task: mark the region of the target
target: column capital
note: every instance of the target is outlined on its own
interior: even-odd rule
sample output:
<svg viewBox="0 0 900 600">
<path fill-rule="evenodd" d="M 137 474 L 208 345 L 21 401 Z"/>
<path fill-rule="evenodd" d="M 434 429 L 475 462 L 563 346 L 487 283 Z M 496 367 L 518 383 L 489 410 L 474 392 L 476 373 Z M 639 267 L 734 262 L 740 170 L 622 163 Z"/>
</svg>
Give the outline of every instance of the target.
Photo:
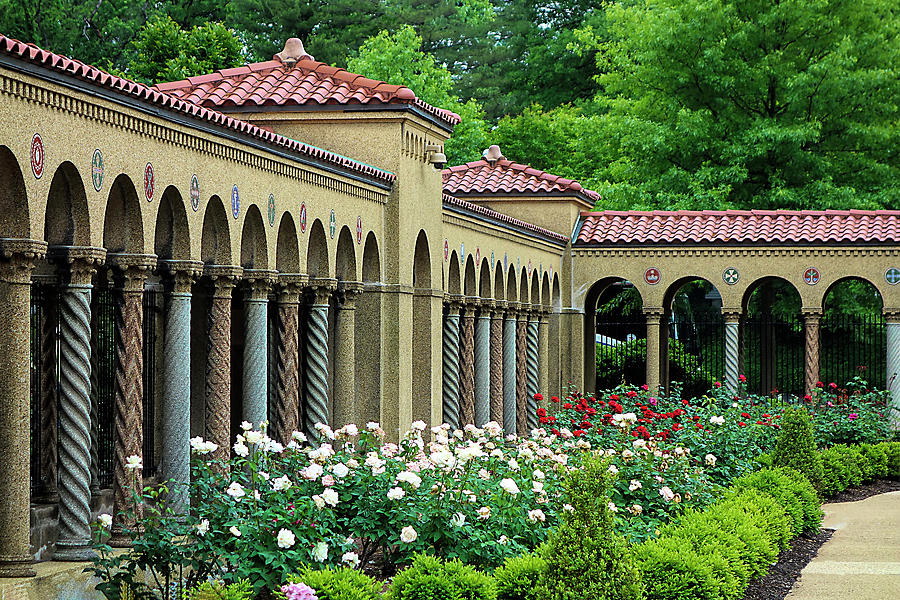
<svg viewBox="0 0 900 600">
<path fill-rule="evenodd" d="M 332 278 L 326 278 L 310 277 L 308 285 L 305 289 L 311 305 L 316 306 L 328 306 L 330 298 L 337 287 L 337 280 Z"/>
<path fill-rule="evenodd" d="M 11 283 L 25 284 L 29 283 L 35 260 L 42 258 L 46 255 L 47 245 L 44 241 L 25 239 L 0 238 L 0 281 Z"/>
<path fill-rule="evenodd" d="M 506 318 L 515 319 L 516 315 L 520 309 L 521 304 L 516 301 L 506 301 L 505 306 L 505 312 Z"/>
<path fill-rule="evenodd" d="M 801 307 L 801 313 L 804 320 L 813 321 L 819 321 L 823 315 L 823 311 L 821 307 Z"/>
<path fill-rule="evenodd" d="M 896 324 L 900 324 L 900 308 L 896 307 L 884 307 L 882 312 L 886 323 Z"/>
<path fill-rule="evenodd" d="M 446 294 L 444 297 L 444 302 L 448 309 L 448 313 L 453 316 L 459 317 L 464 305 L 464 296 L 457 294 Z"/>
<path fill-rule="evenodd" d="M 173 260 L 166 259 L 162 260 L 158 260 L 158 269 L 166 278 L 171 292 L 177 294 L 189 294 L 191 291 L 191 285 L 203 272 L 203 263 L 199 261 L 187 260 Z"/>
<path fill-rule="evenodd" d="M 501 300 L 493 300 L 492 318 L 502 318 L 507 309 L 507 303 L 505 300 Z"/>
<path fill-rule="evenodd" d="M 213 284 L 213 298 L 224 298 L 231 299 L 232 290 L 243 271 L 241 267 L 230 265 L 206 265 L 203 270 L 203 274 L 211 279 Z"/>
<path fill-rule="evenodd" d="M 254 269 L 243 269 L 242 279 L 249 284 L 249 295 L 247 300 L 266 300 L 274 282 L 276 281 L 278 274 L 276 270 Z"/>
<path fill-rule="evenodd" d="M 149 254 L 111 253 L 107 255 L 107 264 L 113 269 L 115 285 L 126 292 L 143 292 L 144 282 L 157 264 L 157 255 Z"/>
<path fill-rule="evenodd" d="M 738 323 L 743 315 L 743 311 L 739 308 L 731 307 L 721 307 L 721 313 L 726 323 Z"/>
<path fill-rule="evenodd" d="M 355 309 L 355 303 L 357 298 L 363 291 L 364 286 L 362 282 L 354 281 L 339 281 L 337 285 L 337 298 L 340 310 L 351 310 Z"/>
<path fill-rule="evenodd" d="M 465 296 L 464 299 L 467 311 L 468 310 L 474 311 L 480 305 L 481 299 L 476 296 Z"/>
<path fill-rule="evenodd" d="M 496 311 L 496 300 L 489 298 L 481 298 L 479 304 L 482 313 L 486 313 L 489 315 Z"/>
<path fill-rule="evenodd" d="M 92 276 L 99 266 L 103 264 L 106 257 L 106 250 L 102 248 L 86 246 L 51 246 L 48 255 L 50 259 L 67 269 L 67 285 L 90 285 Z"/>
<path fill-rule="evenodd" d="M 303 288 L 307 283 L 310 278 L 306 275 L 298 273 L 279 273 L 277 278 L 276 287 L 277 303 L 294 304 L 299 303 Z"/>
<path fill-rule="evenodd" d="M 642 311 L 648 324 L 652 324 L 659 325 L 662 321 L 665 311 L 662 307 L 643 307 Z"/>
</svg>

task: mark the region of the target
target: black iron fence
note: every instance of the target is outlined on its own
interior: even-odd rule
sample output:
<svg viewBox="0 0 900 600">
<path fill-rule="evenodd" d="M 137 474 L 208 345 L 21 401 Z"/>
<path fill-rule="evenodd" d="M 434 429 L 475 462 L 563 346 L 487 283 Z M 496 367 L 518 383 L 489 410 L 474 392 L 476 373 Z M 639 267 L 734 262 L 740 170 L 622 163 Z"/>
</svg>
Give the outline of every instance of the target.
<svg viewBox="0 0 900 600">
<path fill-rule="evenodd" d="M 149 288 L 144 292 L 143 303 L 144 312 L 143 331 L 143 445 L 142 449 L 143 459 L 143 475 L 146 477 L 155 475 L 157 462 L 155 453 L 156 411 L 156 386 L 158 369 L 157 364 L 161 322 L 163 313 L 163 303 L 164 299 L 161 291 L 155 288 Z"/>
<path fill-rule="evenodd" d="M 676 319 L 669 321 L 668 360 L 668 369 L 669 381 L 676 381 L 682 383 L 682 394 L 687 397 L 694 397 L 705 394 L 716 380 L 721 379 L 725 364 L 725 329 L 723 320 L 697 321 L 680 321 Z"/>
<path fill-rule="evenodd" d="M 621 384 L 643 384 L 646 376 L 646 321 L 640 313 L 632 317 L 598 315 L 596 325 L 596 345 L 597 389 L 609 389 Z"/>
<path fill-rule="evenodd" d="M 804 392 L 805 336 L 803 323 L 799 316 L 793 319 L 779 319 L 769 315 L 756 315 L 745 318 L 742 324 L 742 333 L 743 363 L 741 371 L 747 378 L 746 384 L 749 392 L 753 394 L 793 397 L 802 396 Z"/>
<path fill-rule="evenodd" d="M 820 324 L 820 380 L 826 383 L 833 382 L 842 385 L 859 374 L 872 385 L 883 388 L 886 384 L 886 331 L 883 315 L 879 313 L 857 314 L 826 314 Z"/>
</svg>

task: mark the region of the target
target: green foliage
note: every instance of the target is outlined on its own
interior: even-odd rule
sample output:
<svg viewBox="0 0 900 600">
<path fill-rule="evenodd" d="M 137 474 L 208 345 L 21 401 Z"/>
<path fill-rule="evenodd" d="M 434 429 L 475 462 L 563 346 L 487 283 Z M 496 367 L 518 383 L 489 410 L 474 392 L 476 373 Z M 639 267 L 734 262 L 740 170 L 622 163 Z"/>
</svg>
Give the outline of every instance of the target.
<svg viewBox="0 0 900 600">
<path fill-rule="evenodd" d="M 498 597 L 493 578 L 455 559 L 444 561 L 436 557 L 420 553 L 414 558 L 411 566 L 395 576 L 384 600 L 494 600 Z"/>
<path fill-rule="evenodd" d="M 876 443 L 891 438 L 891 413 L 897 410 L 892 407 L 892 399 L 890 390 L 878 390 L 870 389 L 866 381 L 856 376 L 843 389 L 832 383 L 817 389 L 813 396 L 814 409 L 813 416 L 817 440 L 820 445 Z"/>
<path fill-rule="evenodd" d="M 497 591 L 497 600 L 542 600 L 537 590 L 537 585 L 546 572 L 547 564 L 545 560 L 536 554 L 528 554 L 517 557 L 511 557 L 506 560 L 503 565 L 494 572 Z"/>
<path fill-rule="evenodd" d="M 474 99 L 463 102 L 451 90 L 452 86 L 451 73 L 431 56 L 422 51 L 422 39 L 411 26 L 403 26 L 394 33 L 382 31 L 377 35 L 366 40 L 355 55 L 348 61 L 348 69 L 374 79 L 379 79 L 391 84 L 408 86 L 423 101 L 459 114 L 462 120 L 455 128 L 453 135 L 445 144 L 445 152 L 451 165 L 478 159 L 488 144 L 483 108 Z"/>
<path fill-rule="evenodd" d="M 613 387 L 623 384 L 636 384 L 646 379 L 646 339 L 634 339 L 620 342 L 613 350 L 598 344 L 596 351 L 597 383 L 598 387 Z M 709 389 L 713 382 L 705 373 L 700 358 L 686 351 L 683 344 L 677 340 L 669 340 L 670 378 L 682 384 L 685 395 L 689 397 L 699 395 Z"/>
<path fill-rule="evenodd" d="M 225 68 L 237 66 L 243 62 L 241 43 L 234 32 L 220 23 L 205 23 L 186 31 L 168 16 L 161 16 L 150 21 L 143 27 L 132 44 L 134 56 L 125 70 L 125 74 L 132 79 L 150 84 L 169 81 L 175 81 Z"/>
<path fill-rule="evenodd" d="M 253 589 L 249 581 L 244 580 L 228 584 L 218 581 L 214 582 L 210 581 L 205 582 L 192 590 L 186 592 L 184 596 L 184 600 L 252 600 L 254 597 Z"/>
<path fill-rule="evenodd" d="M 548 600 L 580 600 L 586 598 L 600 600 L 641 599 L 640 576 L 624 539 L 615 532 L 612 514 L 608 506 L 612 478 L 608 470 L 609 462 L 598 457 L 585 459 L 580 471 L 570 473 L 565 480 L 563 500 L 575 509 L 565 513 L 560 526 L 540 548 L 539 553 L 547 562 L 547 568 L 538 586 L 539 596 Z"/>
<path fill-rule="evenodd" d="M 781 430 L 777 444 L 772 457 L 772 465 L 778 467 L 788 467 L 801 473 L 806 477 L 816 490 L 822 490 L 823 471 L 822 460 L 816 446 L 813 427 L 807 409 L 802 407 L 788 409 L 784 412 L 781 423 Z"/>
<path fill-rule="evenodd" d="M 331 568 L 320 570 L 305 567 L 297 574 L 289 577 L 289 582 L 296 583 L 303 583 L 314 589 L 318 600 L 376 600 L 380 599 L 381 584 L 358 570 L 347 567 Z"/>
<path fill-rule="evenodd" d="M 744 475 L 734 481 L 732 487 L 736 490 L 754 489 L 773 498 L 780 504 L 791 519 L 791 526 L 793 535 L 798 535 L 805 531 L 816 531 L 820 528 L 822 515 L 817 494 L 815 490 L 806 478 L 790 469 L 771 468 Z"/>
</svg>

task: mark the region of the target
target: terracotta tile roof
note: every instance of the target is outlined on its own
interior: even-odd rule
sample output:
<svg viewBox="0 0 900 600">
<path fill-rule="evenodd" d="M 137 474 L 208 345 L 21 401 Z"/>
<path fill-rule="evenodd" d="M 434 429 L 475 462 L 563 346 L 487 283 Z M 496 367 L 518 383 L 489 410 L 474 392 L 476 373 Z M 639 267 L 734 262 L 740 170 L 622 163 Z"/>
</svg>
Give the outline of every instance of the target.
<svg viewBox="0 0 900 600">
<path fill-rule="evenodd" d="M 211 123 L 244 135 L 259 139 L 274 146 L 285 148 L 290 151 L 386 182 L 391 183 L 396 179 L 394 174 L 325 150 L 284 137 L 213 110 L 189 102 L 148 86 L 109 74 L 95 67 L 74 59 L 44 50 L 32 44 L 27 44 L 0 34 L 0 54 L 7 55 L 26 61 L 32 64 L 107 88 L 117 93 Z"/>
<path fill-rule="evenodd" d="M 444 205 L 454 206 L 487 218 L 502 222 L 527 231 L 564 243 L 568 241 L 567 237 L 556 232 L 548 230 L 532 224 L 495 211 L 483 206 L 460 199 L 448 194 L 444 193 L 442 197 Z"/>
<path fill-rule="evenodd" d="M 492 164 L 484 159 L 445 169 L 442 173 L 444 191 L 452 195 L 521 194 L 552 195 L 562 194 L 575 196 L 582 200 L 585 205 L 593 207 L 600 198 L 600 194 L 582 187 L 580 183 L 521 164 L 515 163 L 503 157 Z"/>
<path fill-rule="evenodd" d="M 815 211 L 743 211 L 731 210 L 727 211 L 627 211 L 586 212 L 581 214 L 581 222 L 575 244 L 584 245 L 703 243 L 759 243 L 770 244 L 795 243 L 900 243 L 900 211 L 841 211 L 837 210 Z"/>
<path fill-rule="evenodd" d="M 374 80 L 313 60 L 309 56 L 299 59 L 292 68 L 287 68 L 279 59 L 222 70 L 180 81 L 157 84 L 156 88 L 192 103 L 227 110 L 234 107 L 352 105 L 370 105 L 405 104 L 417 107 L 452 126 L 460 122 L 460 117 L 453 112 L 435 107 L 419 99 L 410 88 Z"/>
</svg>

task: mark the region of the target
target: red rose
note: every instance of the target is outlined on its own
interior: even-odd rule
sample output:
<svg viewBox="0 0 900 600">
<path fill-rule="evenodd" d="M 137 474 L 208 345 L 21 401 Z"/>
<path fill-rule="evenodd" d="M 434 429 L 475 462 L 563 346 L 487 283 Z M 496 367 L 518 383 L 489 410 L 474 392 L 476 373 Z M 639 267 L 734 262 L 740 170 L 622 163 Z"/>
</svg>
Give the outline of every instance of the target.
<svg viewBox="0 0 900 600">
<path fill-rule="evenodd" d="M 538 393 L 534 394 L 534 399 L 538 401 L 539 402 L 543 400 L 543 397 L 541 393 Z"/>
<path fill-rule="evenodd" d="M 547 415 L 546 410 L 543 408 L 538 408 L 536 412 L 536 414 L 540 417 L 546 417 Z"/>
<path fill-rule="evenodd" d="M 563 404 L 563 409 L 572 409 L 572 404 L 571 404 L 567 402 Z"/>
<path fill-rule="evenodd" d="M 552 396 L 551 399 L 551 401 L 555 403 L 559 403 L 560 401 L 560 399 L 556 396 Z"/>
</svg>

